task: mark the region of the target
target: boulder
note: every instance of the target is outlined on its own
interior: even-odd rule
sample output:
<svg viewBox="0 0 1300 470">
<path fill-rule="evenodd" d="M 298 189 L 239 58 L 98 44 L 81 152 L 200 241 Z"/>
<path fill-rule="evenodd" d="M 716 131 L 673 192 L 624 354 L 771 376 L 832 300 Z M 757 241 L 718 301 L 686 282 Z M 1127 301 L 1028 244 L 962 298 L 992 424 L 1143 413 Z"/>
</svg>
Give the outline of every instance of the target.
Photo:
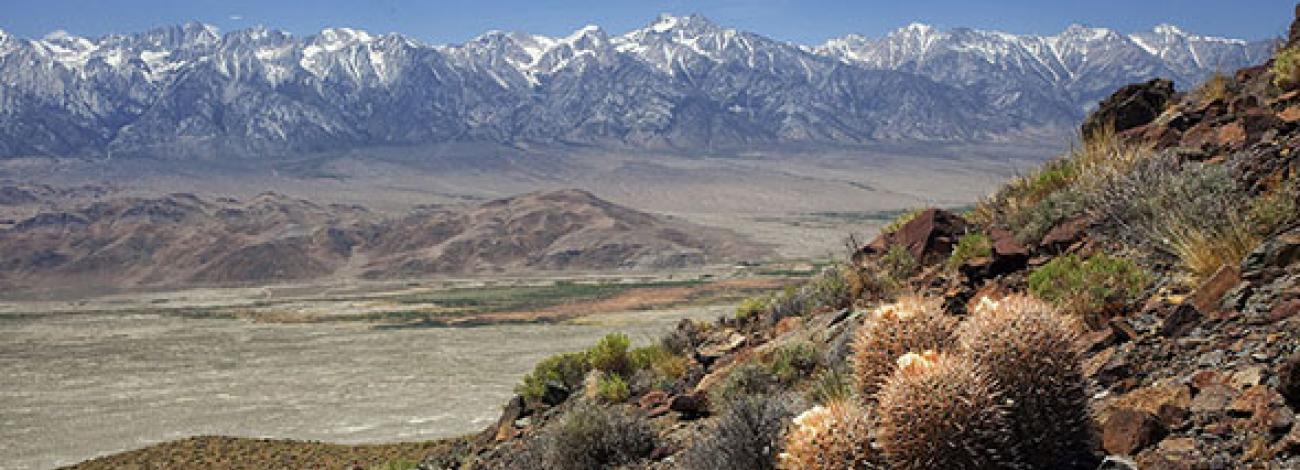
<svg viewBox="0 0 1300 470">
<path fill-rule="evenodd" d="M 1219 304 L 1225 294 L 1242 280 L 1237 267 L 1225 265 L 1221 267 L 1208 279 L 1201 284 L 1191 295 L 1188 300 L 1199 312 L 1213 312 L 1219 310 Z"/>
<path fill-rule="evenodd" d="M 1068 247 L 1082 240 L 1086 237 L 1086 230 L 1092 224 L 1092 220 L 1086 216 L 1082 216 L 1067 220 L 1053 227 L 1043 238 L 1040 242 L 1040 245 L 1043 249 L 1054 252 L 1062 252 Z"/>
<path fill-rule="evenodd" d="M 1300 353 L 1296 353 L 1280 366 L 1277 375 L 1279 379 L 1279 390 L 1291 407 L 1296 409 L 1300 409 Z"/>
<path fill-rule="evenodd" d="M 897 246 L 903 247 L 921 264 L 938 264 L 948 257 L 958 237 L 965 232 L 968 224 L 962 217 L 945 210 L 932 208 L 923 211 L 896 231 L 891 233 L 883 233 L 870 243 L 860 248 L 853 258 L 859 264 L 868 257 L 882 255 Z"/>
<path fill-rule="evenodd" d="M 1102 424 L 1102 441 L 1103 447 L 1108 453 L 1123 455 L 1134 455 L 1142 449 L 1158 441 L 1163 435 L 1163 430 L 1156 416 L 1143 410 L 1128 408 L 1122 408 L 1109 414 Z"/>
<path fill-rule="evenodd" d="M 669 403 L 669 409 L 676 412 L 680 413 L 684 419 L 693 419 L 709 415 L 709 400 L 706 392 L 698 392 L 685 394 L 674 396 Z"/>
<path fill-rule="evenodd" d="M 1119 133 L 1151 122 L 1161 115 L 1175 94 L 1173 81 L 1163 79 L 1156 79 L 1147 82 L 1125 86 L 1101 102 L 1098 109 L 1088 116 L 1082 126 L 1083 135 L 1088 136 L 1109 129 Z"/>
</svg>

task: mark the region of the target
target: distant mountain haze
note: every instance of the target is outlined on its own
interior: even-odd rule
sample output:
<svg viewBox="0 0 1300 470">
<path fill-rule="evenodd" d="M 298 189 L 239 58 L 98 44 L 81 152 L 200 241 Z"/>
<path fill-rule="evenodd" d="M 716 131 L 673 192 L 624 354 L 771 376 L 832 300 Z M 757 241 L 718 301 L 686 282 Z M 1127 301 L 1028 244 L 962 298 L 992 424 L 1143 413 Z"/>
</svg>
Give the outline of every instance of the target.
<svg viewBox="0 0 1300 470">
<path fill-rule="evenodd" d="M 616 37 L 592 25 L 563 38 L 494 30 L 464 44 L 435 47 L 397 34 L 379 35 L 338 27 L 304 38 L 261 27 L 220 34 L 213 26 L 195 23 L 91 40 L 58 32 L 35 41 L 0 33 L 0 157 L 43 156 L 194 159 L 263 158 L 385 146 L 461 143 L 572 145 L 645 149 L 744 148 L 775 143 L 856 145 L 876 142 L 991 141 L 1070 135 L 1089 107 L 1119 85 L 1156 77 L 1171 77 L 1185 89 L 1214 73 L 1264 61 L 1272 44 L 1195 35 L 1168 24 L 1128 36 L 1109 29 L 1074 26 L 1054 36 L 1019 35 L 970 29 L 941 30 L 921 24 L 908 25 L 878 40 L 852 35 L 815 46 L 798 45 L 720 26 L 701 16 L 662 15 L 645 27 Z"/>
</svg>

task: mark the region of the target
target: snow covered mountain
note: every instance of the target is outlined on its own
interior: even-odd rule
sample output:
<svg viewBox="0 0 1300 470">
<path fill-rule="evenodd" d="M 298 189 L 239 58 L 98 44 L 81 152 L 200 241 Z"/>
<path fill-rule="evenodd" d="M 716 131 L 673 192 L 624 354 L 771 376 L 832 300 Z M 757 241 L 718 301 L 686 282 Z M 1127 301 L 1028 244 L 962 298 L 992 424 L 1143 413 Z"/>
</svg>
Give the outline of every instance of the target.
<svg viewBox="0 0 1300 470">
<path fill-rule="evenodd" d="M 796 45 L 717 25 L 702 17 L 663 15 L 645 27 L 615 37 L 592 25 L 561 38 L 494 30 L 461 45 L 433 46 L 396 34 L 379 35 L 338 27 L 303 38 L 258 27 L 221 34 L 211 26 L 195 23 L 91 40 L 57 32 L 35 41 L 0 33 L 0 156 L 36 155 L 187 158 L 265 157 L 371 146 L 463 142 L 571 144 L 645 148 L 732 148 L 783 142 L 854 144 L 876 141 L 947 141 L 997 139 L 1070 128 L 1102 93 L 1124 83 L 1167 75 L 1185 84 L 1198 81 L 1217 69 L 1229 70 L 1264 58 L 1266 45 L 1192 35 L 1169 25 L 1126 37 L 1111 30 L 1075 27 L 1051 38 L 962 29 L 947 31 L 913 24 L 877 41 L 853 35 L 815 47 Z"/>
<path fill-rule="evenodd" d="M 851 35 L 830 41 L 812 50 L 863 67 L 915 73 L 980 94 L 989 103 L 1028 120 L 1040 116 L 1075 118 L 1120 85 L 1158 77 L 1171 78 L 1185 88 L 1199 83 L 1217 71 L 1229 71 L 1265 61 L 1271 55 L 1271 41 L 1250 41 L 1193 35 L 1171 25 L 1159 25 L 1151 31 L 1125 35 L 1110 29 L 1073 25 L 1055 36 L 1020 35 L 963 28 L 944 31 L 925 24 L 911 24 L 877 40 Z"/>
</svg>

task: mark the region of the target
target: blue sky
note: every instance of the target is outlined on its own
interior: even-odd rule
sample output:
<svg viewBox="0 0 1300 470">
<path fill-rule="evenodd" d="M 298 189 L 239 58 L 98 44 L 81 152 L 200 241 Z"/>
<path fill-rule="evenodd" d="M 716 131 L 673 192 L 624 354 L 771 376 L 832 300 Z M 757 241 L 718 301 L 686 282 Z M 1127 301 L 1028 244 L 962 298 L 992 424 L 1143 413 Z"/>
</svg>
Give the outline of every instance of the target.
<svg viewBox="0 0 1300 470">
<path fill-rule="evenodd" d="M 518 30 L 550 35 L 564 35 L 586 24 L 597 24 L 616 34 L 648 24 L 659 12 L 703 14 L 724 25 L 757 32 L 779 39 L 810 44 L 854 32 L 876 37 L 915 20 L 946 27 L 965 26 L 1022 33 L 1053 33 L 1074 22 L 1126 31 L 1144 30 L 1166 21 L 1202 34 L 1259 39 L 1284 33 L 1295 4 L 1293 0 L 1096 0 L 1088 1 L 994 0 L 776 0 L 764 1 L 712 0 L 694 1 L 672 0 L 603 1 L 595 0 L 454 0 L 432 1 L 396 0 L 325 0 L 309 1 L 261 0 L 0 0 L 0 29 L 25 37 L 39 37 L 58 28 L 86 36 L 139 31 L 158 26 L 195 20 L 213 24 L 225 31 L 259 25 L 286 30 L 298 34 L 311 34 L 327 26 L 350 26 L 377 33 L 398 32 L 435 44 L 463 42 L 489 29 Z"/>
</svg>

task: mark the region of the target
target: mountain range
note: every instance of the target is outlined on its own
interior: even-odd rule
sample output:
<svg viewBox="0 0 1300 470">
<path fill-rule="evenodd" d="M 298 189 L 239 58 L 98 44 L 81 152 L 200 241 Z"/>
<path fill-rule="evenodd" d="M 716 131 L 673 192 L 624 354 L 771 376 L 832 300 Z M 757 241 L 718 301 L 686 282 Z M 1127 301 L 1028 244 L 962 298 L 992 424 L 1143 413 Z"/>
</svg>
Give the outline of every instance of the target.
<svg viewBox="0 0 1300 470">
<path fill-rule="evenodd" d="M 647 149 L 722 149 L 760 146 L 775 143 L 853 145 L 885 141 L 994 141 L 1068 135 L 1087 110 L 1109 90 L 1123 84 L 1159 76 L 1173 78 L 1186 88 L 1216 72 L 1264 61 L 1272 43 L 1199 36 L 1168 25 L 1128 35 L 1110 29 L 1073 26 L 1052 37 L 963 29 L 946 30 L 915 23 L 875 40 L 853 34 L 815 46 L 793 44 L 715 24 L 704 17 L 662 15 L 645 27 L 617 36 L 591 25 L 563 38 L 494 30 L 460 45 L 430 45 L 399 34 L 375 35 L 354 29 L 332 28 L 304 37 L 261 27 L 222 33 L 212 26 L 193 23 L 89 40 L 58 31 L 36 41 L 0 33 L 0 157 L 33 156 L 195 158 L 261 158 L 374 147 L 453 143 L 526 145 L 570 145 Z"/>
</svg>

